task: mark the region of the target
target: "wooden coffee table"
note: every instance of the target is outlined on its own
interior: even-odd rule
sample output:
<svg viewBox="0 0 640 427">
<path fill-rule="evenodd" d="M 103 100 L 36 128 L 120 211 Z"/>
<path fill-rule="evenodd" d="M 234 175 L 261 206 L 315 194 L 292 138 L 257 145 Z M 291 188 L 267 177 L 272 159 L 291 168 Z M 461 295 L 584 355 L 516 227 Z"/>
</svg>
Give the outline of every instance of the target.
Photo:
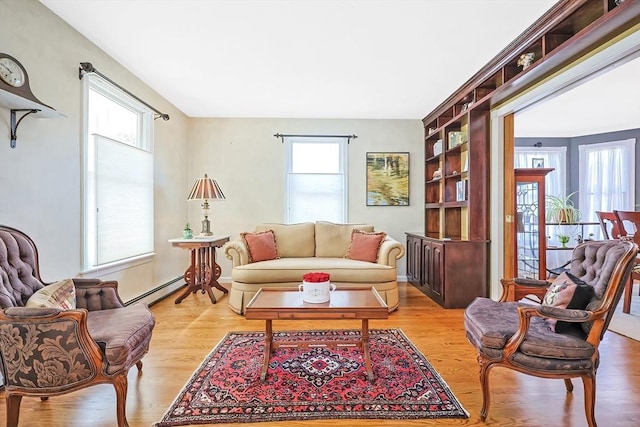
<svg viewBox="0 0 640 427">
<path fill-rule="evenodd" d="M 371 288 L 341 288 L 333 291 L 329 302 L 316 304 L 303 302 L 303 294 L 296 289 L 286 288 L 261 288 L 246 307 L 245 318 L 249 319 L 266 321 L 265 344 L 265 357 L 260 379 L 265 382 L 272 350 L 281 346 L 317 347 L 322 346 L 357 346 L 362 350 L 368 380 L 373 381 L 374 377 L 371 364 L 369 344 L 369 334 L 368 323 L 369 319 L 388 319 L 388 307 L 375 289 Z M 324 341 L 288 341 L 281 343 L 273 341 L 272 320 L 345 320 L 347 319 L 358 319 L 362 320 L 361 338 L 354 340 Z"/>
</svg>

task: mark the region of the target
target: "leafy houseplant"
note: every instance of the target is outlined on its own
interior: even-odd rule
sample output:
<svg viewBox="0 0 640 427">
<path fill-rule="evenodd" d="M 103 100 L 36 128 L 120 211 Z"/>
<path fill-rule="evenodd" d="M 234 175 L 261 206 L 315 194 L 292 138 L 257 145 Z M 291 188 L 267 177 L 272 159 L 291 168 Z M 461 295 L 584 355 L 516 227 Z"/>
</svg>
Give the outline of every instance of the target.
<svg viewBox="0 0 640 427">
<path fill-rule="evenodd" d="M 546 210 L 547 220 L 561 224 L 574 224 L 580 221 L 581 217 L 581 213 L 575 206 L 571 197 L 578 192 L 573 192 L 565 197 L 561 197 L 553 195 L 546 195 Z"/>
</svg>

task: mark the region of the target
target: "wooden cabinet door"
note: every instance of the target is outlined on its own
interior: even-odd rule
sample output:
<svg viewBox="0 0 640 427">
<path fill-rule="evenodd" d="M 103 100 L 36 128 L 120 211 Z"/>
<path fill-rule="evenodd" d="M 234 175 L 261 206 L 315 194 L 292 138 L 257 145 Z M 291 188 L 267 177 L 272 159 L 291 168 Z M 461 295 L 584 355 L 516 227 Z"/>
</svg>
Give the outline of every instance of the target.
<svg viewBox="0 0 640 427">
<path fill-rule="evenodd" d="M 422 241 L 423 280 L 425 288 L 424 292 L 441 305 L 444 303 L 444 245 L 430 241 Z"/>
<path fill-rule="evenodd" d="M 407 281 L 415 286 L 422 286 L 422 244 L 421 246 L 422 239 L 411 236 L 407 236 Z"/>
<path fill-rule="evenodd" d="M 432 279 L 433 275 L 431 267 L 432 261 L 432 246 L 430 242 L 426 241 L 421 241 L 422 263 L 422 283 L 427 289 L 431 288 Z"/>
<path fill-rule="evenodd" d="M 444 264 L 445 260 L 444 255 L 444 245 L 439 243 L 432 243 L 431 255 L 432 253 L 431 266 L 432 275 L 431 288 L 433 293 L 440 298 L 440 301 L 444 301 L 444 283 L 445 279 L 444 274 Z"/>
</svg>

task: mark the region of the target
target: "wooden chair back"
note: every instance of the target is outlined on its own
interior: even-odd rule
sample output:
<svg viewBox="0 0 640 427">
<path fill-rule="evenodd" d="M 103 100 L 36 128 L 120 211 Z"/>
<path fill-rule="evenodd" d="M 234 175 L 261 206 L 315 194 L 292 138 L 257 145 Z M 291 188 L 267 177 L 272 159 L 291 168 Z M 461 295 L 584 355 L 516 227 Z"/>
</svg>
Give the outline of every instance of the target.
<svg viewBox="0 0 640 427">
<path fill-rule="evenodd" d="M 640 245 L 640 212 L 636 211 L 622 211 L 614 210 L 614 214 L 622 231 L 621 235 L 630 237 L 635 243 Z M 640 254 L 636 259 L 636 264 L 627 283 L 626 282 L 623 300 L 623 313 L 630 314 L 631 310 L 633 287 L 634 280 L 640 280 Z"/>
<path fill-rule="evenodd" d="M 617 219 L 621 233 L 620 234 L 624 236 L 629 236 L 636 244 L 640 244 L 640 211 L 626 211 L 614 210 L 613 212 Z"/>
<path fill-rule="evenodd" d="M 596 211 L 597 216 L 605 239 L 607 240 L 619 238 L 619 236 L 623 234 L 620 227 L 620 223 L 617 217 L 614 212 Z"/>
</svg>

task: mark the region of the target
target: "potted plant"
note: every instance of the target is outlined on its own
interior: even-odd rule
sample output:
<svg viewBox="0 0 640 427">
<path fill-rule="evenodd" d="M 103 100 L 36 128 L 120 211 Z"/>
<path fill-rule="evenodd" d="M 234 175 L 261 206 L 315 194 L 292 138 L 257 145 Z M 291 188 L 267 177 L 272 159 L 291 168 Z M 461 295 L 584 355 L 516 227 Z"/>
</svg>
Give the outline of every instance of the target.
<svg viewBox="0 0 640 427">
<path fill-rule="evenodd" d="M 189 223 L 186 223 L 186 224 L 183 230 L 183 238 L 188 239 L 194 238 L 193 237 L 193 232 L 191 228 Z"/>
<path fill-rule="evenodd" d="M 571 197 L 578 192 L 573 192 L 565 197 L 561 197 L 553 195 L 546 195 L 546 210 L 547 220 L 551 222 L 556 222 L 559 224 L 574 224 L 579 222 L 581 218 L 581 213 L 575 206 Z"/>
<path fill-rule="evenodd" d="M 558 239 L 562 246 L 564 248 L 570 240 L 570 236 L 569 235 L 559 234 L 558 237 Z"/>
</svg>

